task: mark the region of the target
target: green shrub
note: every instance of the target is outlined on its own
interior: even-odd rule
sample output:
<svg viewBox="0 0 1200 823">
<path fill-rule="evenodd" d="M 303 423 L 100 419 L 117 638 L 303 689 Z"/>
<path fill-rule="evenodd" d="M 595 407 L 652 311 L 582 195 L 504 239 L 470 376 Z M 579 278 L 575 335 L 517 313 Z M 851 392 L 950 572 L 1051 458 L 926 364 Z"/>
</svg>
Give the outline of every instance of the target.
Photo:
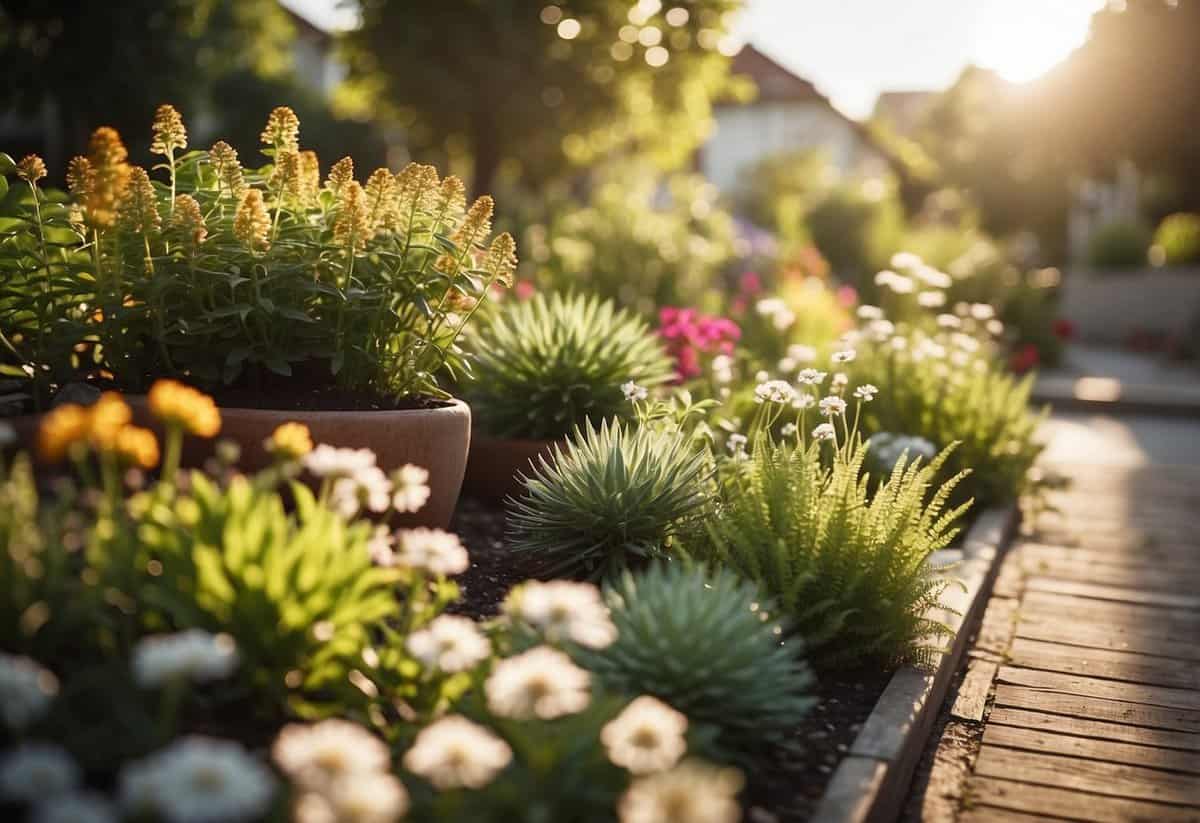
<svg viewBox="0 0 1200 823">
<path fill-rule="evenodd" d="M 834 190 L 807 213 L 806 220 L 813 242 L 829 262 L 834 272 L 845 281 L 861 287 L 867 284 L 869 275 L 886 265 L 889 254 L 898 247 L 903 226 L 903 212 L 894 194 L 885 190 L 880 197 L 869 191 L 866 183 L 855 186 L 845 185 Z"/>
<path fill-rule="evenodd" d="M 665 383 L 673 377 L 673 364 L 644 319 L 595 296 L 553 294 L 548 298 L 539 293 L 526 302 L 509 302 L 469 342 L 475 358 L 474 379 L 463 388 L 484 430 L 496 436 L 536 439 L 556 439 L 567 435 L 582 423 L 632 417 L 632 410 L 620 386 L 630 380 L 646 388 Z"/>
<path fill-rule="evenodd" d="M 637 425 L 603 422 L 598 429 L 589 422 L 577 429 L 565 447 L 556 447 L 553 462 L 541 458 L 526 480 L 526 492 L 512 504 L 508 522 L 508 535 L 513 551 L 534 553 L 548 574 L 610 575 L 637 561 L 668 553 L 678 531 L 701 515 L 707 501 L 705 481 L 709 460 L 708 452 L 682 433 Z"/>
<path fill-rule="evenodd" d="M 656 563 L 643 573 L 624 575 L 607 593 L 612 619 L 618 629 L 617 640 L 607 647 L 581 655 L 583 661 L 607 688 L 631 695 L 652 694 L 687 715 L 692 723 L 714 726 L 720 730 L 716 743 L 722 751 L 747 753 L 786 741 L 812 706 L 813 677 L 801 657 L 798 639 L 781 640 L 783 633 L 758 589 L 724 568 L 707 573 L 703 568 Z"/>
<path fill-rule="evenodd" d="M 1088 243 L 1086 258 L 1090 266 L 1099 269 L 1110 269 L 1131 268 L 1145 265 L 1147 261 L 1147 254 L 1151 241 L 1150 231 L 1141 224 L 1132 222 L 1113 222 L 1101 227 L 1093 234 Z"/>
<path fill-rule="evenodd" d="M 1154 234 L 1154 246 L 1161 250 L 1162 260 L 1167 265 L 1186 265 L 1200 262 L 1200 214 L 1190 213 L 1177 213 L 1168 216 L 1162 220 Z"/>
<path fill-rule="evenodd" d="M 947 456 L 946 452 L 927 465 L 901 461 L 871 497 L 862 470 L 866 447 L 843 443 L 830 460 L 821 453 L 831 447 L 816 441 L 785 442 L 781 446 L 759 437 L 749 460 L 730 461 L 718 516 L 707 522 L 704 533 L 686 542 L 682 550 L 702 560 L 733 569 L 771 594 L 803 640 L 814 662 L 825 667 L 871 661 L 888 665 L 928 660 L 932 644 L 950 631 L 925 616 L 949 584 L 927 561 L 933 552 L 948 545 L 957 532 L 953 525 L 967 505 L 947 511 L 946 502 L 958 479 L 947 481 L 930 494 L 934 480 Z"/>
</svg>

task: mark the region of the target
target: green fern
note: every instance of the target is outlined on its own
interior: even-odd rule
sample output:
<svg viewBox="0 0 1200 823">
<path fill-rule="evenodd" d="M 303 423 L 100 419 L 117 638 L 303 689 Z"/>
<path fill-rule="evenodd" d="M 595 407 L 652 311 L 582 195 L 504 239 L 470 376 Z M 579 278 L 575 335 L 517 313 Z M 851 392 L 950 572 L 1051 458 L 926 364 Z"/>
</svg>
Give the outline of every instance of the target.
<svg viewBox="0 0 1200 823">
<path fill-rule="evenodd" d="M 677 533 L 703 513 L 709 498 L 705 482 L 711 461 L 708 452 L 682 433 L 608 421 L 595 428 L 590 421 L 576 431 L 565 447 L 555 447 L 553 462 L 541 458 L 525 480 L 526 492 L 512 503 L 508 521 L 508 538 L 514 551 L 535 553 L 543 564 L 545 574 L 612 575 L 633 563 L 668 553 Z"/>
<path fill-rule="evenodd" d="M 692 722 L 719 728 L 716 745 L 721 753 L 746 754 L 787 740 L 815 702 L 811 695 L 815 680 L 800 656 L 799 640 L 788 640 L 756 586 L 721 568 L 713 571 L 674 563 L 654 565 L 639 575 L 626 574 L 607 592 L 612 618 L 618 629 L 618 640 L 604 649 L 580 652 L 581 659 L 607 688 L 631 695 L 652 694 L 687 715 Z"/>
<path fill-rule="evenodd" d="M 927 562 L 933 552 L 948 545 L 958 531 L 954 525 L 970 504 L 948 509 L 947 502 L 962 476 L 954 477 L 929 494 L 932 483 L 951 454 L 947 449 L 927 465 L 902 459 L 871 497 L 862 467 L 867 449 L 860 443 L 837 450 L 831 465 L 822 459 L 821 443 L 775 445 L 760 438 L 749 461 L 735 465 L 726 482 L 720 514 L 684 544 L 684 551 L 707 561 L 730 567 L 770 592 L 803 638 L 815 663 L 825 668 L 869 661 L 890 665 L 927 662 L 939 638 L 950 634 L 947 627 L 925 617 L 951 583 Z"/>
<path fill-rule="evenodd" d="M 620 387 L 629 380 L 648 388 L 672 379 L 672 362 L 643 319 L 596 296 L 538 294 L 526 302 L 508 302 L 468 344 L 474 356 L 474 380 L 463 387 L 484 431 L 497 436 L 552 440 L 570 434 L 575 425 L 615 418 L 630 418 L 632 410 Z"/>
</svg>

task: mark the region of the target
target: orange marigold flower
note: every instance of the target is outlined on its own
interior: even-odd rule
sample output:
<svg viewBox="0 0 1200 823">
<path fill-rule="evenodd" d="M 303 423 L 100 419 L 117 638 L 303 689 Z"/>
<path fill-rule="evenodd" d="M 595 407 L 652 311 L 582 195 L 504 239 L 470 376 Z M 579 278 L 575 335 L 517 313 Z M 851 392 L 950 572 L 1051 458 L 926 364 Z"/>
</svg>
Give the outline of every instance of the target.
<svg viewBox="0 0 1200 823">
<path fill-rule="evenodd" d="M 148 395 L 148 402 L 151 412 L 161 421 L 179 426 L 189 433 L 208 438 L 214 437 L 220 431 L 221 421 L 219 410 L 211 397 L 193 388 L 174 380 L 165 379 L 156 381 Z"/>
<path fill-rule="evenodd" d="M 24 157 L 17 165 L 17 175 L 22 179 L 30 183 L 35 183 L 48 175 L 44 161 L 37 155 L 30 154 Z"/>
<path fill-rule="evenodd" d="M 308 426 L 297 422 L 287 422 L 277 427 L 264 445 L 267 451 L 281 458 L 294 460 L 303 457 L 313 450 L 314 446 Z"/>
<path fill-rule="evenodd" d="M 99 448 L 109 450 L 113 448 L 119 431 L 130 423 L 132 417 L 131 410 L 120 393 L 111 391 L 102 394 L 98 401 L 88 409 L 88 436 L 93 445 Z"/>
<path fill-rule="evenodd" d="M 236 211 L 233 229 L 235 237 L 251 251 L 265 251 L 270 245 L 268 235 L 272 224 L 260 189 L 249 188 L 245 193 Z"/>
<path fill-rule="evenodd" d="M 148 429 L 135 426 L 126 426 L 117 431 L 112 449 L 124 463 L 146 469 L 152 469 L 158 464 L 160 456 L 158 442 L 153 432 Z"/>
<path fill-rule="evenodd" d="M 85 407 L 75 404 L 66 404 L 57 407 L 45 415 L 40 423 L 37 440 L 37 451 L 42 460 L 52 463 L 60 462 L 73 446 L 86 442 L 89 432 L 90 415 Z"/>
</svg>

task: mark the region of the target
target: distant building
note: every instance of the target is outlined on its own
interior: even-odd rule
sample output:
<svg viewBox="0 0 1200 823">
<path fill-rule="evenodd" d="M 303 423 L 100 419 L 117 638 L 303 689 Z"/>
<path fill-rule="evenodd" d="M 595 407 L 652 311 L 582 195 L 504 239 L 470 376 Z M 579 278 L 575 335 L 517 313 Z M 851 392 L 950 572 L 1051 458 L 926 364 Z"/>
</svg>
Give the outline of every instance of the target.
<svg viewBox="0 0 1200 823">
<path fill-rule="evenodd" d="M 333 35 L 286 5 L 282 6 L 288 13 L 296 30 L 296 37 L 292 45 L 293 70 L 297 79 L 302 85 L 327 97 L 331 96 L 338 85 L 346 78 L 346 66 L 335 56 Z"/>
<path fill-rule="evenodd" d="M 724 192 L 735 191 L 744 176 L 757 164 L 768 157 L 810 149 L 823 150 L 834 168 L 844 174 L 878 175 L 888 168 L 888 162 L 861 124 L 842 114 L 809 82 L 796 75 L 749 44 L 733 58 L 732 73 L 751 77 L 758 89 L 758 96 L 748 103 L 720 104 L 714 107 L 715 131 L 700 153 L 700 170 Z"/>
<path fill-rule="evenodd" d="M 879 94 L 873 112 L 873 117 L 887 122 L 896 133 L 905 136 L 910 136 L 916 129 L 927 112 L 932 101 L 938 96 L 938 92 L 926 91 L 890 91 Z"/>
</svg>

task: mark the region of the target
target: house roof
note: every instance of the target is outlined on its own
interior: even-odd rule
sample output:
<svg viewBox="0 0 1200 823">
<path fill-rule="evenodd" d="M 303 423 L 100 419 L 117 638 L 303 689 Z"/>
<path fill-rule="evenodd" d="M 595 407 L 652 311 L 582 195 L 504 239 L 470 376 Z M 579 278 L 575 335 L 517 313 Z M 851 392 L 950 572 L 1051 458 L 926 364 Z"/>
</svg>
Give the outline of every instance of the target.
<svg viewBox="0 0 1200 823">
<path fill-rule="evenodd" d="M 746 44 L 732 59 L 732 72 L 736 75 L 746 75 L 754 81 L 758 89 L 757 102 L 816 102 L 830 104 L 826 97 L 818 91 L 812 83 L 798 76 L 750 44 Z"/>
</svg>

